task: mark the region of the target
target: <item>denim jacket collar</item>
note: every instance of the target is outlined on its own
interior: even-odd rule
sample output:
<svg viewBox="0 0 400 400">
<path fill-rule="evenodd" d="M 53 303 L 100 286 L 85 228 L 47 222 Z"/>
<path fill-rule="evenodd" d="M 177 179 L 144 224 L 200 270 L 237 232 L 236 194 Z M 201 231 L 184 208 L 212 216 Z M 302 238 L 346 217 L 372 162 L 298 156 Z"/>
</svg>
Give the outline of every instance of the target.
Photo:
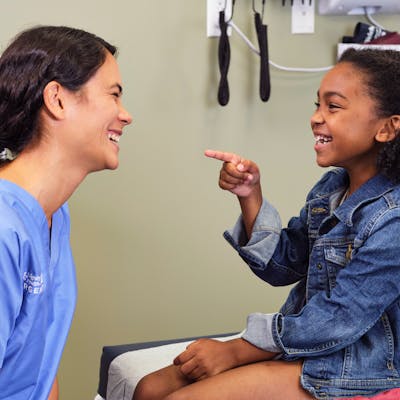
<svg viewBox="0 0 400 400">
<path fill-rule="evenodd" d="M 355 192 L 349 196 L 345 203 L 334 211 L 336 217 L 348 226 L 353 226 L 352 218 L 355 210 L 365 203 L 366 203 L 379 197 L 392 190 L 395 185 L 392 181 L 388 180 L 385 176 L 378 174 L 370 179 L 365 183 Z"/>
</svg>

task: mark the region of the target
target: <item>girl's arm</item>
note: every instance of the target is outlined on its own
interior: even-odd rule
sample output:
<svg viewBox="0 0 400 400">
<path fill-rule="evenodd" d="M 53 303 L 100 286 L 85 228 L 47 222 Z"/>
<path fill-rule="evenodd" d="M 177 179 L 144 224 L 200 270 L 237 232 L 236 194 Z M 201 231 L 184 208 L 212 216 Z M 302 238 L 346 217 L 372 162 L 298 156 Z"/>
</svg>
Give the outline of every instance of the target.
<svg viewBox="0 0 400 400">
<path fill-rule="evenodd" d="M 250 238 L 253 230 L 254 224 L 260 209 L 263 201 L 262 196 L 262 192 L 259 182 L 253 192 L 249 196 L 245 197 L 238 196 L 238 198 L 241 209 L 243 220 L 244 225 L 246 230 L 247 238 Z"/>
<path fill-rule="evenodd" d="M 224 236 L 244 260 L 260 278 L 269 282 L 273 285 L 289 285 L 305 277 L 308 253 L 308 241 L 305 210 L 303 208 L 301 217 L 292 219 L 290 229 L 282 231 L 280 218 L 278 213 L 267 201 L 263 201 L 260 180 L 260 174 L 258 166 L 252 161 L 244 159 L 237 154 L 210 150 L 205 150 L 205 156 L 223 161 L 219 179 L 219 185 L 222 189 L 227 190 L 237 195 L 242 211 L 241 216 L 233 230 L 225 232 Z M 266 268 L 269 262 L 278 245 L 279 253 L 283 255 L 290 254 L 290 259 L 279 260 L 279 268 Z M 293 252 L 294 246 L 299 251 Z"/>
</svg>

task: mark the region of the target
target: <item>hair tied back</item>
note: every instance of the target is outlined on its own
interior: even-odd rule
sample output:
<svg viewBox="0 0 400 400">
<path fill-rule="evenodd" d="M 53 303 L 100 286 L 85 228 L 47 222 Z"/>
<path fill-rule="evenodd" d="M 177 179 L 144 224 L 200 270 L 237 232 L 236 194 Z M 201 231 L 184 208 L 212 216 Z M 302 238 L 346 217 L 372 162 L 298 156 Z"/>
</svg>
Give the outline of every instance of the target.
<svg viewBox="0 0 400 400">
<path fill-rule="evenodd" d="M 10 161 L 14 160 L 17 156 L 17 154 L 13 152 L 8 148 L 4 148 L 0 153 L 0 160 L 3 161 Z"/>
</svg>

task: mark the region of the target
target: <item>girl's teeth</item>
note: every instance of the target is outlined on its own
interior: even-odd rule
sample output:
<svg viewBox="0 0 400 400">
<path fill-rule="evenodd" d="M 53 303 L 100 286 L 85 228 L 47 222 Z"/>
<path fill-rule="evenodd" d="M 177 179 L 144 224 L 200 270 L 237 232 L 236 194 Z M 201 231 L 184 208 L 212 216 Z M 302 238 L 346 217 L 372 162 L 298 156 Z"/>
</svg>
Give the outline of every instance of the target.
<svg viewBox="0 0 400 400">
<path fill-rule="evenodd" d="M 333 140 L 331 139 L 333 138 L 326 136 L 319 135 L 315 137 L 316 144 L 317 143 L 323 143 L 321 144 L 327 143 Z"/>
</svg>

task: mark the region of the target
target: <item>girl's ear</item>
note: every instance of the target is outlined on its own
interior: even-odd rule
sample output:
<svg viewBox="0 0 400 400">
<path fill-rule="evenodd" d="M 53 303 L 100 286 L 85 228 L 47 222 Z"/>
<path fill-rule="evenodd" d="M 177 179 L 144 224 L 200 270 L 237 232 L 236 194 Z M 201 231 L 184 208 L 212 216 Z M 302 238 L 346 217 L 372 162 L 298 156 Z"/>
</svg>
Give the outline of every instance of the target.
<svg viewBox="0 0 400 400">
<path fill-rule="evenodd" d="M 59 83 L 55 81 L 50 81 L 45 87 L 43 93 L 43 98 L 45 107 L 50 115 L 54 118 L 59 120 L 64 119 L 65 113 L 65 97 L 64 99 L 65 92 L 63 87 Z"/>
<path fill-rule="evenodd" d="M 375 139 L 379 142 L 383 143 L 385 142 L 389 142 L 395 139 L 397 135 L 400 131 L 400 115 L 392 115 L 391 117 L 387 118 L 383 125 L 378 131 L 375 137 Z"/>
</svg>

